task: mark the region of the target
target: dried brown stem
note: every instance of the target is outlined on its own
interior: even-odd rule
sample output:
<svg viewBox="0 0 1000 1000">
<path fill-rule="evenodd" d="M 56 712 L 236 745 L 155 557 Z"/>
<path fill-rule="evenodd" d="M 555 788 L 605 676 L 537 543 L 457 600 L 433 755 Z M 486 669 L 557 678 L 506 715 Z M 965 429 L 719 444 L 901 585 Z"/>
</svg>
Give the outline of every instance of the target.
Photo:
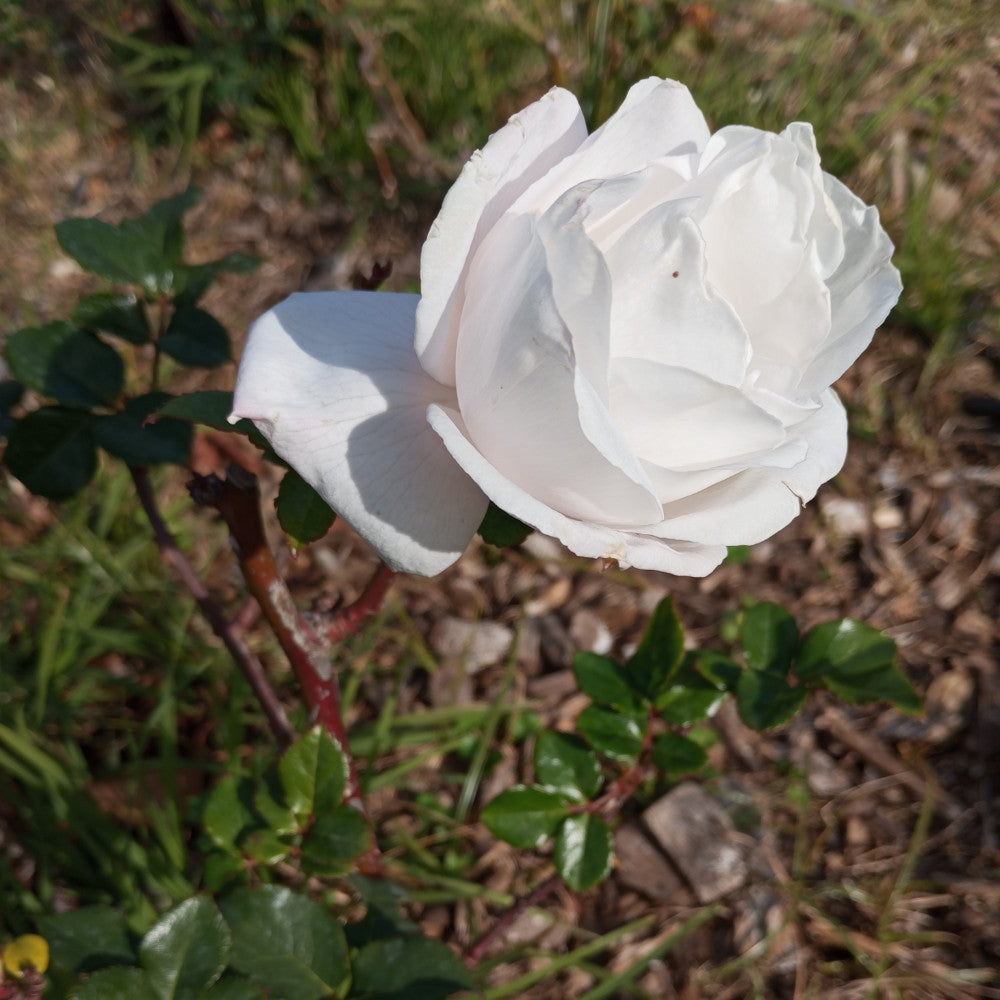
<svg viewBox="0 0 1000 1000">
<path fill-rule="evenodd" d="M 532 907 L 538 905 L 552 894 L 562 884 L 559 875 L 553 874 L 526 896 L 518 900 L 514 904 L 504 911 L 491 928 L 471 945 L 465 955 L 465 964 L 471 968 L 477 965 L 491 945 L 503 935 L 523 913 Z"/>
<path fill-rule="evenodd" d="M 295 739 L 295 732 L 285 713 L 260 661 L 242 642 L 241 635 L 228 621 L 180 549 L 160 514 L 146 469 L 129 466 L 140 502 L 152 527 L 156 543 L 162 558 L 174 571 L 194 597 L 202 613 L 217 636 L 221 639 L 243 673 L 259 701 L 279 746 L 287 746 Z"/>
</svg>

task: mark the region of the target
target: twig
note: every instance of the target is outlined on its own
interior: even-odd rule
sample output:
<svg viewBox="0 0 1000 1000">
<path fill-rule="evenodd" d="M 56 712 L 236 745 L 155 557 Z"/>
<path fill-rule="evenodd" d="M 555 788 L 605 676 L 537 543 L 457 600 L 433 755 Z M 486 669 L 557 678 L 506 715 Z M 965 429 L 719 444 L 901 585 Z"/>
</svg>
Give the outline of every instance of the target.
<svg viewBox="0 0 1000 1000">
<path fill-rule="evenodd" d="M 530 908 L 538 905 L 556 890 L 562 882 L 559 874 L 553 874 L 526 896 L 518 900 L 514 904 L 504 911 L 491 928 L 469 947 L 465 957 L 465 964 L 471 968 L 477 965 L 491 945 L 503 935 L 521 915 Z"/>
<path fill-rule="evenodd" d="M 129 466 L 139 499 L 153 530 L 155 540 L 163 560 L 170 565 L 194 597 L 202 613 L 217 636 L 221 639 L 243 673 L 259 701 L 279 746 L 289 746 L 295 738 L 295 731 L 287 717 L 260 661 L 244 644 L 239 633 L 231 626 L 178 546 L 172 534 L 160 514 L 146 468 Z"/>
<path fill-rule="evenodd" d="M 333 671 L 328 644 L 321 640 L 300 614 L 284 580 L 279 574 L 265 536 L 256 477 L 237 466 L 230 466 L 227 478 L 197 476 L 187 485 L 195 502 L 217 509 L 227 523 L 245 581 L 289 660 L 309 707 L 311 721 L 323 727 L 339 745 L 347 763 L 348 773 L 344 800 L 368 819 L 342 716 L 337 679 Z M 381 874 L 382 865 L 369 819 L 372 848 L 357 861 L 363 874 Z"/>
</svg>

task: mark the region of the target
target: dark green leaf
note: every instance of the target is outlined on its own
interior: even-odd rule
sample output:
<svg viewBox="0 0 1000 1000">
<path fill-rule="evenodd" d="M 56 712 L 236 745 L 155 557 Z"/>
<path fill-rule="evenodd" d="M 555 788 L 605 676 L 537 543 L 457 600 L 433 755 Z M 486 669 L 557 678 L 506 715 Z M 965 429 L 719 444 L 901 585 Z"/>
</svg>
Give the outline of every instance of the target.
<svg viewBox="0 0 1000 1000">
<path fill-rule="evenodd" d="M 514 546 L 522 543 L 534 529 L 527 525 L 490 502 L 485 515 L 479 527 L 478 532 L 487 543 L 500 547 Z"/>
<path fill-rule="evenodd" d="M 225 975 L 220 980 L 199 996 L 198 1000 L 265 1000 L 265 995 L 263 991 L 246 978 L 234 975 Z"/>
<path fill-rule="evenodd" d="M 130 465 L 141 466 L 163 463 L 188 465 L 194 428 L 184 421 L 167 418 L 146 424 L 146 419 L 170 397 L 163 393 L 152 393 L 129 400 L 122 413 L 97 417 L 93 430 L 97 443 L 109 453 Z"/>
<path fill-rule="evenodd" d="M 534 755 L 534 766 L 537 779 L 541 784 L 571 796 L 579 801 L 587 801 L 596 795 L 603 782 L 600 762 L 591 749 L 576 736 L 547 730 L 539 734 L 536 740 Z"/>
<path fill-rule="evenodd" d="M 371 839 L 366 821 L 358 810 L 348 805 L 340 805 L 331 812 L 319 816 L 310 829 L 302 844 L 304 865 L 313 873 L 327 875 L 342 874 L 351 871 L 358 856 L 371 847 Z"/>
<path fill-rule="evenodd" d="M 295 470 L 289 469 L 282 480 L 275 503 L 278 518 L 282 528 L 289 537 L 294 548 L 299 548 L 323 536 L 333 523 L 335 515 L 329 506 L 309 484 Z"/>
<path fill-rule="evenodd" d="M 625 665 L 625 672 L 632 686 L 651 700 L 655 700 L 658 695 L 667 688 L 672 675 L 681 664 L 684 654 L 684 631 L 676 612 L 672 599 L 668 597 L 661 600 L 655 609 L 637 650 Z"/>
<path fill-rule="evenodd" d="M 406 892 L 392 880 L 385 878 L 374 878 L 354 873 L 349 880 L 360 896 L 366 907 L 365 916 L 359 922 L 346 926 L 345 931 L 349 945 L 354 949 L 377 940 L 420 934 L 418 926 L 402 916 L 401 904 L 406 898 Z"/>
<path fill-rule="evenodd" d="M 183 253 L 184 245 L 183 215 L 201 202 L 202 192 L 196 186 L 190 186 L 183 191 L 160 201 L 153 205 L 146 215 L 135 221 L 147 226 L 155 238 L 166 259 L 173 264 L 179 263 Z"/>
<path fill-rule="evenodd" d="M 267 441 L 249 419 L 241 419 L 231 425 L 228 421 L 228 417 L 232 410 L 233 392 L 214 390 L 207 390 L 186 394 L 172 399 L 163 406 L 159 412 L 159 416 L 168 416 L 211 427 L 216 430 L 239 433 L 247 436 L 252 443 L 265 451 L 265 457 L 272 461 L 281 462 L 271 450 Z"/>
<path fill-rule="evenodd" d="M 213 788 L 205 803 L 202 819 L 204 829 L 216 846 L 227 851 L 234 851 L 241 835 L 255 824 L 255 815 L 252 806 L 253 784 L 249 779 L 227 774 Z"/>
<path fill-rule="evenodd" d="M 91 334 L 65 322 L 54 322 L 38 327 L 21 329 L 10 335 L 6 342 L 5 355 L 14 375 L 26 386 L 46 395 L 67 406 L 85 408 L 110 404 L 117 398 L 123 388 L 124 370 L 121 359 L 114 349 Z"/>
<path fill-rule="evenodd" d="M 653 746 L 653 763 L 663 772 L 672 776 L 687 774 L 697 771 L 707 763 L 706 753 L 696 742 L 683 736 L 672 733 L 664 733 L 657 737 Z"/>
<path fill-rule="evenodd" d="M 204 889 L 214 894 L 247 883 L 248 879 L 247 865 L 243 857 L 230 854 L 209 853 L 205 858 L 202 869 L 201 883 Z"/>
<path fill-rule="evenodd" d="M 18 421 L 10 432 L 4 460 L 11 473 L 33 493 L 54 500 L 64 500 L 74 495 L 90 480 L 96 468 L 97 457 L 91 415 L 80 411 L 44 406 Z"/>
<path fill-rule="evenodd" d="M 141 1000 L 151 1000 L 155 995 L 152 991 L 150 983 L 144 970 L 119 966 L 101 970 L 91 975 L 71 993 L 70 1000 Z"/>
<path fill-rule="evenodd" d="M 739 713 L 744 722 L 753 729 L 761 730 L 781 725 L 788 721 L 803 705 L 807 692 L 805 684 L 793 689 L 784 678 L 773 673 L 748 669 L 743 672 L 737 685 L 736 696 Z"/>
<path fill-rule="evenodd" d="M 496 837 L 520 848 L 537 848 L 553 835 L 560 822 L 568 813 L 568 806 L 574 800 L 569 796 L 560 792 L 538 787 L 516 786 L 495 797 L 482 811 L 480 819 Z"/>
<path fill-rule="evenodd" d="M 132 965 L 138 958 L 132 944 L 124 916 L 109 906 L 97 905 L 52 915 L 43 915 L 38 918 L 38 932 L 48 941 L 52 963 L 73 972 L 89 972 L 113 964 Z"/>
<path fill-rule="evenodd" d="M 585 813 L 568 817 L 559 828 L 556 837 L 554 851 L 554 860 L 557 871 L 570 888 L 576 891 L 583 891 L 593 887 L 605 878 L 610 872 L 613 859 L 613 845 L 611 833 L 605 822 L 595 815 Z"/>
<path fill-rule="evenodd" d="M 743 671 L 740 666 L 724 655 L 710 650 L 700 650 L 692 654 L 694 658 L 693 663 L 694 669 L 720 691 L 734 691 Z"/>
<path fill-rule="evenodd" d="M 821 681 L 840 698 L 855 704 L 883 700 L 894 704 L 905 711 L 919 713 L 921 706 L 919 695 L 895 664 L 896 648 L 893 640 L 876 629 L 850 618 L 825 623 L 813 629 L 804 637 L 800 647 L 795 670 L 797 676 L 808 682 Z"/>
<path fill-rule="evenodd" d="M 228 362 L 231 356 L 229 334 L 216 318 L 195 306 L 185 305 L 179 307 L 173 315 L 166 331 L 159 339 L 158 345 L 163 352 L 183 364 L 194 367 L 211 368 Z"/>
<path fill-rule="evenodd" d="M 770 602 L 760 602 L 746 609 L 743 615 L 740 633 L 740 637 L 748 665 L 755 670 L 764 671 L 783 677 L 787 675 L 798 643 L 798 628 L 792 615 L 780 605 Z"/>
<path fill-rule="evenodd" d="M 347 947 L 342 927 L 327 909 L 304 895 L 283 887 L 266 886 L 236 889 L 221 901 L 221 908 L 232 932 L 232 967 L 250 977 L 254 982 L 283 1000 L 310 1000 L 337 995 L 347 981 L 349 974 Z"/>
<path fill-rule="evenodd" d="M 698 668 L 707 657 L 702 653 L 688 652 L 685 656 L 680 667 L 673 675 L 668 686 L 656 699 L 655 706 L 662 718 L 669 723 L 676 725 L 689 725 L 712 716 L 730 692 L 713 677 L 708 677 Z M 731 664 L 737 675 L 733 679 L 734 685 L 741 671 L 737 665 Z"/>
<path fill-rule="evenodd" d="M 301 825 L 296 815 L 286 803 L 283 788 L 278 776 L 269 771 L 256 785 L 253 797 L 254 807 L 266 825 L 279 835 L 289 835 L 300 831 Z"/>
<path fill-rule="evenodd" d="M 640 693 L 632 687 L 628 676 L 619 664 L 610 658 L 586 651 L 580 651 L 573 658 L 573 672 L 580 689 L 598 705 L 611 706 L 632 715 L 642 715 L 644 711 Z"/>
<path fill-rule="evenodd" d="M 72 314 L 73 321 L 81 327 L 90 330 L 99 331 L 118 336 L 134 344 L 144 344 L 150 341 L 150 330 L 145 312 L 141 303 L 135 295 L 125 294 L 98 293 L 85 297 L 78 302 Z"/>
<path fill-rule="evenodd" d="M 19 382 L 12 379 L 0 380 L 0 415 L 9 413 L 22 399 L 24 392 L 24 386 Z"/>
<path fill-rule="evenodd" d="M 352 995 L 372 1000 L 444 1000 L 458 991 L 475 989 L 475 982 L 458 958 L 441 942 L 424 937 L 407 936 L 376 941 L 360 949 L 354 963 L 353 972 Z"/>
<path fill-rule="evenodd" d="M 325 730 L 317 725 L 285 752 L 279 764 L 279 772 L 288 807 L 301 819 L 327 814 L 340 804 L 343 798 L 347 779 L 347 763 L 343 751 Z"/>
<path fill-rule="evenodd" d="M 156 237 L 149 227 L 138 224 L 136 220 L 126 220 L 119 226 L 110 225 L 94 218 L 71 218 L 58 223 L 55 228 L 58 241 L 65 252 L 77 260 L 85 270 L 114 281 L 140 285 L 148 295 L 171 292 L 173 281 L 173 271 L 160 246 L 156 246 Z"/>
<path fill-rule="evenodd" d="M 146 934 L 140 946 L 140 960 L 146 971 L 152 995 L 162 1000 L 191 1000 L 220 977 L 227 965 L 230 946 L 229 928 L 213 902 L 203 895 L 187 899 L 165 914 Z"/>
<path fill-rule="evenodd" d="M 598 752 L 616 761 L 631 763 L 636 760 L 641 750 L 647 720 L 640 721 L 633 717 L 622 714 L 614 710 L 592 705 L 583 710 L 577 720 L 577 729 Z"/>
<path fill-rule="evenodd" d="M 251 832 L 242 838 L 240 846 L 241 851 L 244 855 L 260 865 L 274 865 L 285 859 L 289 852 L 289 845 L 281 836 L 271 829 L 262 829 Z"/>
</svg>

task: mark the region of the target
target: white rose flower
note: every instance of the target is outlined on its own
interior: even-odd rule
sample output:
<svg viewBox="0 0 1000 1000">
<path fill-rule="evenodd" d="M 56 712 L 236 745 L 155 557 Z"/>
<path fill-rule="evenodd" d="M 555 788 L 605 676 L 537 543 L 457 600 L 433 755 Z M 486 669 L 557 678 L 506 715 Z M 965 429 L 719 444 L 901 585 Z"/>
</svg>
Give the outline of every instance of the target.
<svg viewBox="0 0 1000 1000">
<path fill-rule="evenodd" d="M 432 576 L 459 558 L 491 501 L 582 555 L 675 574 L 706 575 L 723 559 L 728 545 L 758 543 L 788 523 L 845 461 L 847 430 L 844 410 L 831 385 L 858 356 L 897 299 L 902 286 L 876 212 L 821 169 L 811 126 L 796 122 L 779 134 L 731 126 L 712 134 L 685 86 L 650 78 L 635 85 L 613 117 L 588 137 L 578 103 L 566 90 L 555 89 L 514 117 L 471 157 L 444 202 L 421 253 L 421 295 L 358 292 L 294 294 L 253 324 L 239 370 L 233 416 L 252 418 L 278 452 L 395 568 Z"/>
</svg>

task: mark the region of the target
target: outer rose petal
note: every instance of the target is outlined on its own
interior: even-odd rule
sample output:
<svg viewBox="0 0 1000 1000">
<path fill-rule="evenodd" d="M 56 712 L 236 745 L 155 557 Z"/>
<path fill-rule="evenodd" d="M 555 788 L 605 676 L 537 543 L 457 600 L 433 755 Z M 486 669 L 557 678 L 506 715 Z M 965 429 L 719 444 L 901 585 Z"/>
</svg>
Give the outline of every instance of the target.
<svg viewBox="0 0 1000 1000">
<path fill-rule="evenodd" d="M 274 447 L 328 503 L 366 539 L 392 568 L 433 576 L 460 557 L 481 521 L 489 501 L 454 461 L 424 418 L 428 403 L 453 401 L 453 394 L 424 374 L 412 346 L 416 295 L 355 292 L 294 294 L 253 323 L 242 359 L 234 397 L 234 416 L 252 418 Z"/>
<path fill-rule="evenodd" d="M 430 405 L 427 418 L 457 462 L 475 479 L 499 507 L 544 533 L 557 538 L 575 553 L 584 557 L 614 559 L 622 565 L 667 572 L 676 575 L 705 576 L 721 563 L 727 553 L 724 546 L 694 544 L 661 536 L 661 525 L 650 526 L 649 532 L 622 530 L 567 517 L 527 493 L 492 466 L 465 435 L 460 415 L 454 410 L 440 405 Z"/>
<path fill-rule="evenodd" d="M 455 349 L 468 263 L 485 235 L 523 192 L 579 146 L 587 136 L 586 126 L 575 96 L 556 87 L 539 100 L 512 117 L 508 124 L 492 135 L 481 151 L 475 152 L 448 193 L 422 250 L 420 272 L 422 297 L 417 310 L 415 344 L 425 371 L 444 384 L 455 385 Z"/>
</svg>

